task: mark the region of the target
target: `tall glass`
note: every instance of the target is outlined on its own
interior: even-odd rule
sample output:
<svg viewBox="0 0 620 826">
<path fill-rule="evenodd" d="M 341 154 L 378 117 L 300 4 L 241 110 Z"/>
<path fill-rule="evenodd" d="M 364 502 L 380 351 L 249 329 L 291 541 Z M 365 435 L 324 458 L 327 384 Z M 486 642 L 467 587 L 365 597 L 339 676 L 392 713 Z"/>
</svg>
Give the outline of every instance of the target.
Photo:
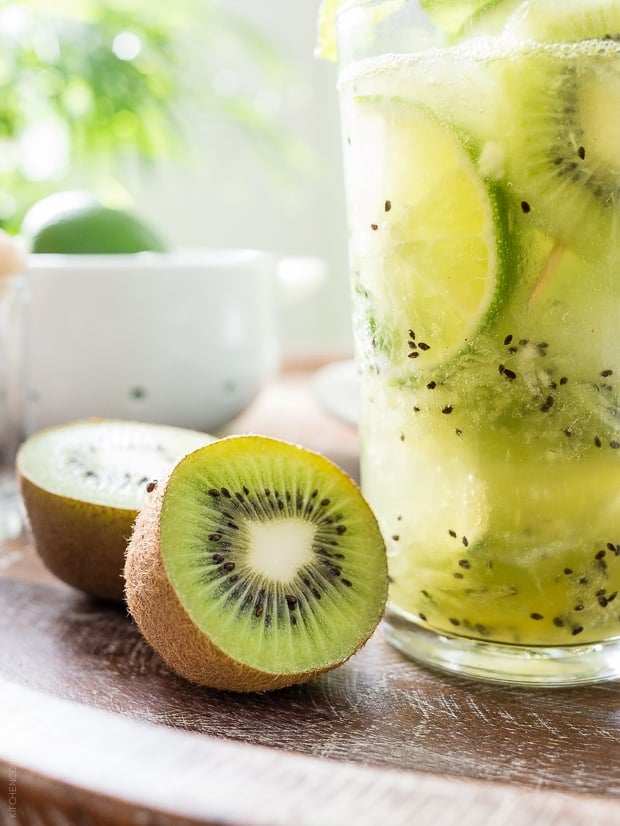
<svg viewBox="0 0 620 826">
<path fill-rule="evenodd" d="M 338 17 L 341 96 L 356 356 L 361 382 L 362 486 L 388 542 L 391 590 L 385 628 L 389 640 L 409 656 L 442 669 L 517 684 L 567 684 L 599 681 L 620 675 L 620 113 L 620 2 L 609 0 L 470 0 L 384 0 L 348 4 Z"/>
</svg>

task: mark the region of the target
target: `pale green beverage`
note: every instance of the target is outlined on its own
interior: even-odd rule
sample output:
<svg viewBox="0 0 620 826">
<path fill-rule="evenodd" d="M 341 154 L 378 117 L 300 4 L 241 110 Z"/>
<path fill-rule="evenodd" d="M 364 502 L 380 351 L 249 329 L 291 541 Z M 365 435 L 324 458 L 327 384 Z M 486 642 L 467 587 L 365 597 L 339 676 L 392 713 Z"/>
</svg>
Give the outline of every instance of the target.
<svg viewBox="0 0 620 826">
<path fill-rule="evenodd" d="M 386 627 L 388 638 L 409 655 L 444 669 L 515 683 L 567 684 L 607 679 L 620 675 L 620 1 L 538 0 L 481 2 L 386 0 L 347 7 L 339 16 L 340 75 L 356 353 L 361 385 L 362 487 L 379 520 L 389 548 L 391 591 Z"/>
</svg>

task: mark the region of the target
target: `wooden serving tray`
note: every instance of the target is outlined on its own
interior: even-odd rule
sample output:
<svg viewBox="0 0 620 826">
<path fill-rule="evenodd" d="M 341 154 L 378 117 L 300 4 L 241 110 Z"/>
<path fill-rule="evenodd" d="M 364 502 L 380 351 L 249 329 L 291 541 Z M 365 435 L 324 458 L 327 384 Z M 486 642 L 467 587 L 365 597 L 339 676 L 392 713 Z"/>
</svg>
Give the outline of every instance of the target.
<svg viewBox="0 0 620 826">
<path fill-rule="evenodd" d="M 239 695 L 196 687 L 171 674 L 142 638 L 123 607 L 92 600 L 59 583 L 41 567 L 27 535 L 0 548 L 0 824 L 230 824 L 236 826 L 375 826 L 516 824 L 560 826 L 620 823 L 620 683 L 569 689 L 509 688 L 438 674 L 407 661 L 383 641 L 381 629 L 359 653 L 340 668 L 308 684 L 266 694 Z M 355 437 L 343 425 L 325 422 L 315 410 L 307 442 L 312 446 L 332 433 L 334 450 L 352 449 L 347 459 L 354 463 Z M 287 379 L 292 405 L 304 387 Z M 264 419 L 260 429 L 280 433 L 276 419 Z M 274 390 L 278 409 L 283 401 L 281 382 Z M 239 429 L 262 419 L 257 416 L 236 424 Z M 268 412 L 264 397 L 254 412 Z"/>
</svg>

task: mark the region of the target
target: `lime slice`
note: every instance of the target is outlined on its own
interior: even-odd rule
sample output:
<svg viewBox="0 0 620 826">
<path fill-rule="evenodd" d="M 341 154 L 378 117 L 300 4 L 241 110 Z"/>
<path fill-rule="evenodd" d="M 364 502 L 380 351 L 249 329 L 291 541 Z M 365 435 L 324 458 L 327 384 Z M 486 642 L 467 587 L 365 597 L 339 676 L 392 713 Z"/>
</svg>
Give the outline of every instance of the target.
<svg viewBox="0 0 620 826">
<path fill-rule="evenodd" d="M 505 283 L 506 259 L 502 227 L 504 212 L 497 193 L 481 179 L 473 156 L 463 138 L 426 109 L 395 100 L 362 98 L 354 102 L 347 156 L 354 272 L 360 272 L 355 287 L 366 303 L 366 320 L 356 320 L 360 336 L 364 328 L 375 350 L 382 348 L 393 368 L 421 371 L 443 363 L 466 346 L 494 315 Z"/>
</svg>

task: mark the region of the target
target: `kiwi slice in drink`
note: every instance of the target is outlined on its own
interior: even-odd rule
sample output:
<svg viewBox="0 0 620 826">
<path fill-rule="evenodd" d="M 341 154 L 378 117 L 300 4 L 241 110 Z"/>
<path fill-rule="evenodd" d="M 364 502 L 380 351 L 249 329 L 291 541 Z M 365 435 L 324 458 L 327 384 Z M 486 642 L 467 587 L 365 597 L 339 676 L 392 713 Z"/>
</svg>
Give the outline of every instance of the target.
<svg viewBox="0 0 620 826">
<path fill-rule="evenodd" d="M 344 662 L 369 638 L 382 616 L 387 594 L 386 549 L 375 518 L 356 485 L 340 469 L 324 457 L 300 447 L 262 436 L 233 436 L 219 440 L 185 457 L 149 496 L 138 517 L 128 549 L 125 569 L 127 606 L 146 639 L 173 671 L 193 682 L 215 688 L 236 691 L 265 691 L 303 682 Z"/>
<path fill-rule="evenodd" d="M 119 420 L 87 419 L 41 430 L 29 437 L 20 448 L 16 461 L 20 489 L 37 552 L 49 570 L 64 582 L 93 596 L 121 601 L 124 594 L 123 568 L 125 552 L 135 518 L 146 498 L 149 483 L 166 475 L 182 456 L 211 441 L 213 436 L 183 428 Z"/>
<path fill-rule="evenodd" d="M 523 0 L 506 23 L 505 35 L 520 41 L 528 40 L 563 43 L 594 39 L 610 38 L 617 39 L 620 35 L 620 8 L 615 0 L 537 0 Z"/>
<path fill-rule="evenodd" d="M 520 52 L 521 59 L 515 59 L 504 66 L 506 141 L 505 161 L 507 178 L 523 210 L 531 221 L 559 243 L 580 253 L 594 255 L 615 243 L 619 232 L 620 156 L 617 140 L 620 118 L 620 45 L 613 41 L 587 40 L 565 48 L 531 44 Z"/>
</svg>

